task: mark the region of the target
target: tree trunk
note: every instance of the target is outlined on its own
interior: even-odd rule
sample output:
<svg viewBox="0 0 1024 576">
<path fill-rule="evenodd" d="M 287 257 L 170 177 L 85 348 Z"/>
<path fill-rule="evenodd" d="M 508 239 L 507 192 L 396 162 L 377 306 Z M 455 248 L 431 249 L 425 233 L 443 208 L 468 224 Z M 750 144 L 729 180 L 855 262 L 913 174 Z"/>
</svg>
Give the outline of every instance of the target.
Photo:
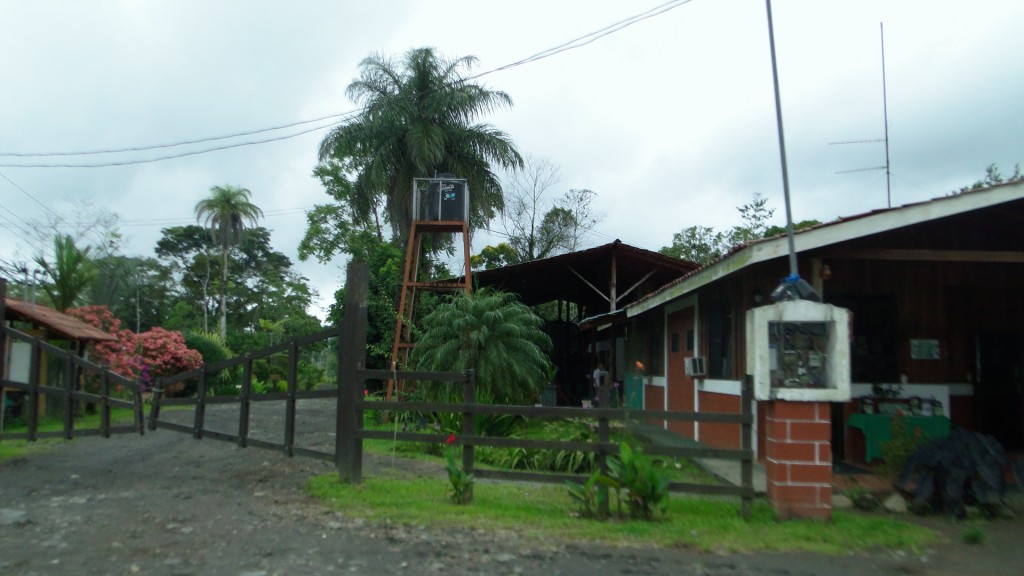
<svg viewBox="0 0 1024 576">
<path fill-rule="evenodd" d="M 226 342 L 226 290 L 228 274 L 228 248 L 225 244 L 223 248 L 222 259 L 222 280 L 220 294 L 220 335 L 223 342 Z"/>
</svg>

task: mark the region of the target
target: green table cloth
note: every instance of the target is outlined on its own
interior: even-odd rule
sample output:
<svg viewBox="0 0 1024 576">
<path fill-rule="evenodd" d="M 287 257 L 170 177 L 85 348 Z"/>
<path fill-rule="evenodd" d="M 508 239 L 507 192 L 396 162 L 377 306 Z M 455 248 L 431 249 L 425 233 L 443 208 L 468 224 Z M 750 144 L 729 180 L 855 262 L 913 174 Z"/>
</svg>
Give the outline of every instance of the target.
<svg viewBox="0 0 1024 576">
<path fill-rule="evenodd" d="M 882 457 L 882 445 L 892 439 L 892 423 L 895 416 L 884 414 L 867 414 L 857 413 L 851 415 L 847 421 L 847 426 L 861 430 L 865 439 L 865 462 L 871 462 Z M 910 434 L 917 434 L 919 430 L 921 435 L 932 439 L 948 436 L 950 429 L 950 420 L 944 416 L 897 416 L 903 419 L 906 432 Z"/>
</svg>

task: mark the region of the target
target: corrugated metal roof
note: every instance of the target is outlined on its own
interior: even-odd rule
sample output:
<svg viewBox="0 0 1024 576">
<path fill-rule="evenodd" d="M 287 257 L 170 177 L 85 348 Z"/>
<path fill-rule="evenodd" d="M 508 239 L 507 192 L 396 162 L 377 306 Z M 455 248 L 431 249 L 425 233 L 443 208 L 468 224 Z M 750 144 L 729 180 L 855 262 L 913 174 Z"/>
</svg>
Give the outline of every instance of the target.
<svg viewBox="0 0 1024 576">
<path fill-rule="evenodd" d="M 897 207 L 877 209 L 819 224 L 795 231 L 796 242 L 837 229 L 836 237 L 824 242 L 831 243 L 844 241 L 898 226 L 903 226 L 942 216 L 963 213 L 978 209 L 979 205 L 999 204 L 1024 198 L 1024 182 L 1012 182 L 994 186 L 907 204 Z M 692 284 L 691 289 L 730 273 L 726 262 L 732 259 L 739 253 L 763 246 L 776 244 L 785 246 L 786 234 L 774 236 L 755 240 L 735 246 L 723 256 L 676 279 L 643 296 L 625 307 L 630 316 L 656 306 L 655 302 L 677 297 L 689 291 L 677 287 L 686 284 Z M 807 247 L 797 246 L 798 251 Z M 697 277 L 706 278 L 701 282 Z"/>
<path fill-rule="evenodd" d="M 598 293 L 592 286 L 607 292 L 613 263 L 616 271 L 617 288 L 620 294 L 641 281 L 649 288 L 663 285 L 697 268 L 697 264 L 615 241 L 607 244 L 575 252 L 493 269 L 473 272 L 474 285 L 489 286 L 517 293 L 525 304 L 534 305 L 559 300 L 571 302 L 586 307 L 590 313 L 602 313 L 608 311 L 609 305 L 605 294 Z M 639 298 L 637 289 L 618 305 L 623 306 Z"/>
<path fill-rule="evenodd" d="M 117 341 L 116 337 L 75 318 L 40 304 L 34 304 L 5 297 L 6 319 L 26 321 L 42 327 L 56 336 L 64 339 L 80 341 Z"/>
</svg>

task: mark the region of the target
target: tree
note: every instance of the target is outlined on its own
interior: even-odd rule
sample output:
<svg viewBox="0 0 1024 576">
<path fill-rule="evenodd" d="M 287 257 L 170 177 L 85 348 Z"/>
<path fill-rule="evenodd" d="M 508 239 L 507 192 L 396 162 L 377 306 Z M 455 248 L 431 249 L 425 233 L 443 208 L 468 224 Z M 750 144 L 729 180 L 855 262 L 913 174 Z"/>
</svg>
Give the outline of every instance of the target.
<svg viewBox="0 0 1024 576">
<path fill-rule="evenodd" d="M 1003 176 L 998 166 L 993 163 L 986 167 L 986 173 L 985 177 L 969 186 L 965 186 L 951 193 L 950 195 L 955 195 L 970 191 L 982 189 L 1006 183 L 1018 182 L 1024 180 L 1024 174 L 1019 163 L 1014 166 L 1014 172 L 1008 178 Z"/>
<path fill-rule="evenodd" d="M 155 250 L 158 257 L 165 261 L 175 277 L 179 296 L 188 293 L 190 297 L 175 304 L 172 317 L 183 319 L 194 316 L 193 312 L 194 306 L 201 306 L 201 331 L 209 332 L 208 316 L 211 305 L 209 298 L 209 290 L 215 264 L 211 255 L 213 247 L 213 240 L 203 227 L 193 225 L 188 226 L 161 229 L 162 237 L 158 240 Z M 189 322 L 187 327 L 196 328 L 196 324 Z"/>
<path fill-rule="evenodd" d="M 721 257 L 728 247 L 725 235 L 721 232 L 715 231 L 712 227 L 702 226 L 691 226 L 673 235 L 672 244 L 659 250 L 661 254 L 701 264 L 707 264 Z"/>
<path fill-rule="evenodd" d="M 768 222 L 774 214 L 775 210 L 766 208 L 767 198 L 758 192 L 754 192 L 751 203 L 737 207 L 743 224 L 739 226 L 734 226 L 729 234 L 729 244 L 733 246 L 763 238 L 768 227 Z"/>
<path fill-rule="evenodd" d="M 552 347 L 551 340 L 542 330 L 543 322 L 530 308 L 518 301 L 516 295 L 484 288 L 471 295 L 458 295 L 439 305 L 422 320 L 422 334 L 413 353 L 412 363 L 418 371 L 459 371 L 472 369 L 476 372 L 478 401 L 501 403 L 525 403 L 535 401 L 542 385 L 548 382 L 552 365 L 547 354 Z M 445 393 L 438 391 L 435 395 L 444 397 Z"/>
<path fill-rule="evenodd" d="M 53 240 L 53 259 L 49 261 L 41 255 L 36 260 L 50 281 L 42 285 L 55 309 L 62 311 L 79 304 L 89 286 L 97 276 L 98 271 L 89 258 L 90 247 L 79 249 L 70 235 L 56 235 Z"/>
<path fill-rule="evenodd" d="M 220 307 L 220 337 L 227 340 L 227 312 L 226 301 L 228 278 L 228 257 L 230 247 L 239 241 L 247 223 L 255 225 L 263 215 L 262 210 L 250 201 L 251 193 L 248 189 L 232 186 L 213 186 L 210 191 L 210 196 L 198 202 L 195 207 L 197 221 L 202 222 L 218 240 L 221 250 L 222 261 L 221 266 Z"/>
<path fill-rule="evenodd" d="M 351 184 L 349 207 L 356 222 L 373 221 L 375 208 L 383 206 L 385 218 L 400 246 L 405 245 L 412 214 L 412 180 L 449 172 L 466 179 L 470 190 L 470 224 L 489 222 L 502 207 L 501 186 L 491 167 L 513 168 L 522 166 L 522 160 L 509 136 L 490 125 L 474 122 L 483 114 L 499 108 L 511 106 L 511 99 L 505 92 L 488 90 L 465 77 L 477 61 L 472 55 L 450 60 L 436 54 L 431 47 L 409 50 L 400 62 L 379 54 L 373 54 L 362 61 L 360 77 L 348 86 L 347 95 L 363 108 L 357 119 L 334 129 L 321 142 L 319 156 L 321 162 L 337 161 Z"/>
<path fill-rule="evenodd" d="M 518 252 L 507 243 L 502 242 L 495 246 L 485 246 L 480 253 L 471 256 L 471 265 L 474 270 L 484 269 L 488 270 L 518 263 L 519 259 Z"/>
<path fill-rule="evenodd" d="M 505 207 L 500 221 L 509 240 L 497 246 L 489 246 L 471 259 L 476 267 L 484 266 L 490 268 L 540 259 L 577 250 L 581 244 L 583 236 L 593 228 L 604 216 L 593 211 L 592 206 L 596 193 L 588 189 L 571 189 L 560 197 L 551 200 L 549 192 L 558 184 L 558 167 L 545 159 L 531 158 L 526 159 L 523 169 L 509 174 L 505 183 Z"/>
<path fill-rule="evenodd" d="M 91 303 L 108 306 L 115 315 L 137 332 L 142 332 L 165 322 L 175 301 L 176 292 L 171 269 L 154 258 L 131 257 L 119 254 L 95 259 L 96 266 L 104 272 L 92 283 L 88 299 Z"/>
<path fill-rule="evenodd" d="M 672 244 L 658 250 L 662 254 L 705 265 L 727 254 L 737 246 L 784 232 L 785 228 L 769 226 L 768 222 L 774 213 L 774 209 L 767 208 L 767 198 L 755 192 L 750 203 L 737 207 L 743 224 L 733 227 L 727 232 L 721 232 L 707 226 L 691 226 L 673 235 Z M 821 224 L 816 220 L 806 220 L 794 225 L 795 230 Z"/>
</svg>

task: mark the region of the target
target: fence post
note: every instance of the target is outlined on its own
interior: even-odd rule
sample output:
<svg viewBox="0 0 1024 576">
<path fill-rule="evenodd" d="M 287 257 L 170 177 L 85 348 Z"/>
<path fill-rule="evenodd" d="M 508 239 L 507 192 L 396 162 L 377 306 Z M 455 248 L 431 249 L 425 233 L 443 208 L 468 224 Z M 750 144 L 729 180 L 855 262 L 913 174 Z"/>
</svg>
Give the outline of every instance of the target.
<svg viewBox="0 0 1024 576">
<path fill-rule="evenodd" d="M 207 383 L 207 375 L 205 369 L 200 373 L 197 391 L 197 402 L 195 407 L 193 435 L 194 439 L 201 439 L 202 437 L 205 418 Z"/>
<path fill-rule="evenodd" d="M 105 439 L 110 437 L 110 393 L 109 376 L 107 370 L 100 371 L 100 426 L 102 435 Z M 133 406 L 139 406 L 135 402 L 135 398 L 133 395 Z"/>
<path fill-rule="evenodd" d="M 252 366 L 253 362 L 251 354 L 246 354 L 243 366 L 243 379 L 241 387 L 240 412 L 238 437 L 238 443 L 239 447 L 243 448 L 247 447 L 251 410 L 252 380 Z"/>
<path fill-rule="evenodd" d="M 37 436 L 39 421 L 40 400 L 39 383 L 41 372 L 41 348 L 37 340 L 32 343 L 32 349 L 30 361 L 30 373 L 29 377 L 30 385 L 28 396 L 29 409 L 28 416 L 28 433 L 30 441 L 35 441 Z"/>
<path fill-rule="evenodd" d="M 5 302 L 7 289 L 7 283 L 6 279 L 0 279 L 0 381 L 6 373 L 5 365 L 6 353 L 6 306 Z M 6 396 L 5 388 L 0 383 L 0 434 L 2 434 L 4 423 Z"/>
<path fill-rule="evenodd" d="M 753 376 L 748 374 L 742 383 L 740 400 L 741 404 L 741 413 L 745 418 L 741 426 L 741 448 L 745 453 L 741 463 L 741 487 L 745 490 L 741 499 L 741 514 L 744 519 L 749 519 L 751 515 L 754 491 L 752 478 L 753 474 L 753 411 L 752 407 L 753 401 Z"/>
<path fill-rule="evenodd" d="M 65 390 L 64 439 L 71 440 L 74 435 L 75 401 L 73 397 L 76 372 L 76 366 L 74 362 L 74 357 L 69 354 L 66 361 Z"/>
<path fill-rule="evenodd" d="M 343 316 L 338 345 L 338 383 L 335 460 L 341 480 L 355 484 L 361 483 L 362 440 L 358 433 L 358 423 L 356 402 L 362 402 L 361 394 L 366 382 L 360 379 L 360 373 L 365 364 L 368 297 L 368 269 L 365 263 L 350 262 L 347 268 Z"/>
<path fill-rule="evenodd" d="M 154 380 L 153 384 L 150 413 L 148 427 L 150 431 L 155 431 L 157 428 L 157 423 L 159 419 L 163 389 L 163 377 L 159 377 Z"/>
<path fill-rule="evenodd" d="M 289 346 L 289 365 L 286 385 L 287 391 L 285 429 L 285 454 L 290 457 L 293 456 L 293 452 L 295 432 L 297 377 L 298 346 L 295 340 L 292 340 Z"/>
<path fill-rule="evenodd" d="M 609 419 L 603 416 L 598 419 L 598 439 L 599 445 L 597 455 L 599 469 L 602 476 L 608 476 L 609 472 L 607 461 L 607 453 L 606 446 L 610 440 Z M 599 513 L 603 518 L 607 518 L 610 514 L 610 500 L 608 487 L 602 483 L 598 486 L 599 502 Z M 606 386 L 601 386 L 603 393 L 599 390 L 599 402 L 601 410 L 607 410 L 608 395 Z"/>
<path fill-rule="evenodd" d="M 475 427 L 475 411 L 473 408 L 476 403 L 475 398 L 475 389 L 476 379 L 474 370 L 469 370 L 465 373 L 467 378 L 464 384 L 463 417 L 463 427 L 462 434 L 464 439 L 473 435 Z M 463 470 L 468 475 L 473 474 L 474 454 L 474 446 L 470 443 L 463 440 Z M 471 502 L 473 498 L 473 488 L 471 483 L 468 488 L 468 494 L 466 502 Z"/>
</svg>

